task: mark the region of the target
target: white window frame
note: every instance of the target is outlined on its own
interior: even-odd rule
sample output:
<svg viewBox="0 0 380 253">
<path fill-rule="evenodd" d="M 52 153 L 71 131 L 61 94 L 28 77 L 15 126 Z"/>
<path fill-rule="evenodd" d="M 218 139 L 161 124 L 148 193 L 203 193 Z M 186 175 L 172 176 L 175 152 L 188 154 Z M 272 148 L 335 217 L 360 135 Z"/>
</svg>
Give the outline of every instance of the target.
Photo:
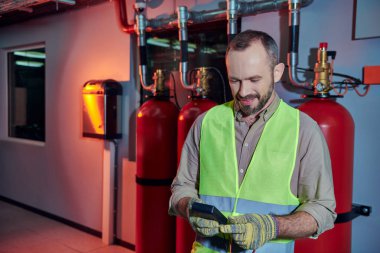
<svg viewBox="0 0 380 253">
<path fill-rule="evenodd" d="M 46 65 L 45 65 L 45 99 L 44 103 L 45 107 L 45 141 L 30 140 L 22 138 L 13 137 L 9 136 L 9 112 L 8 108 L 9 102 L 9 93 L 8 60 L 8 53 L 13 52 L 19 50 L 27 50 L 40 48 L 44 47 L 46 52 L 46 42 L 37 42 L 32 44 L 2 48 L 0 54 L 0 66 L 3 66 L 0 71 L 0 75 L 2 78 L 0 85 L 0 141 L 6 141 L 16 143 L 38 146 L 45 146 L 46 140 Z M 45 64 L 46 64 L 46 59 L 45 60 Z"/>
</svg>

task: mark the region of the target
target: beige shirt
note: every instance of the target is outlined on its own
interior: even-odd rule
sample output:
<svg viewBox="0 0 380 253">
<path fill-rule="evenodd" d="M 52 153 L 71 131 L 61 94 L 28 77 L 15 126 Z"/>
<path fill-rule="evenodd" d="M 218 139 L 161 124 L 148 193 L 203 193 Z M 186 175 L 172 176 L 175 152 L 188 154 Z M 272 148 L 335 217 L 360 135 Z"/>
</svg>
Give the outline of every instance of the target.
<svg viewBox="0 0 380 253">
<path fill-rule="evenodd" d="M 303 112 L 300 112 L 300 127 L 299 140 L 295 166 L 291 182 L 291 189 L 293 194 L 298 197 L 301 203 L 295 211 L 305 211 L 314 217 L 318 224 L 318 230 L 316 236 L 325 231 L 332 228 L 336 217 L 335 208 L 335 200 L 332 177 L 331 165 L 329 153 L 327 145 L 323 135 L 317 123 Z M 201 114 L 197 119 L 189 131 L 188 135 L 183 147 L 180 163 L 177 175 L 172 184 L 172 194 L 169 205 L 169 213 L 175 215 L 177 214 L 175 207 L 179 200 L 184 197 L 198 197 L 199 169 L 199 146 L 202 120 L 205 114 Z M 242 121 L 239 112 L 235 113 L 235 128 L 236 150 L 238 165 L 239 182 L 241 183 L 254 152 L 266 122 L 271 117 L 278 107 L 280 100 L 276 93 L 275 98 L 271 104 L 259 114 L 257 119 L 250 127 L 246 122 Z"/>
</svg>

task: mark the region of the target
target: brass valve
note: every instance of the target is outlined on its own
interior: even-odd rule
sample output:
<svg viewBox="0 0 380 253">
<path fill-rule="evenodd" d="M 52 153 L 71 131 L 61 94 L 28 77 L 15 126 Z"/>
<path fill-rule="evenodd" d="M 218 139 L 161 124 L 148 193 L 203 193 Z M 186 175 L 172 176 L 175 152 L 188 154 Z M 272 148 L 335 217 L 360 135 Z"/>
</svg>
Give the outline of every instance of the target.
<svg viewBox="0 0 380 253">
<path fill-rule="evenodd" d="M 328 45 L 327 42 L 321 42 L 318 50 L 317 61 L 314 68 L 315 78 L 313 82 L 314 90 L 314 95 L 318 94 L 325 95 L 331 90 L 330 76 L 332 72 L 331 66 L 329 62 L 328 61 L 327 49 Z"/>
<path fill-rule="evenodd" d="M 202 67 L 198 69 L 196 75 L 196 85 L 195 89 L 197 96 L 206 96 L 209 90 L 209 79 L 211 79 L 212 78 L 207 68 L 206 67 Z"/>
<path fill-rule="evenodd" d="M 165 92 L 167 89 L 165 85 L 165 80 L 164 71 L 161 69 L 157 69 L 154 73 L 152 78 L 154 82 L 152 91 L 155 95 L 158 94 Z"/>
</svg>

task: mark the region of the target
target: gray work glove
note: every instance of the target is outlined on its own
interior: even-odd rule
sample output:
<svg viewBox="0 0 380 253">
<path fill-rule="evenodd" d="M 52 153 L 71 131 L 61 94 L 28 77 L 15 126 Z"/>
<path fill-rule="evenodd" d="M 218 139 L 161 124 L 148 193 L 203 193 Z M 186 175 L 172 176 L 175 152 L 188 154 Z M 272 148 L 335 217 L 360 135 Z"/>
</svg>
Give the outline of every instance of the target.
<svg viewBox="0 0 380 253">
<path fill-rule="evenodd" d="M 245 249 L 252 249 L 254 250 L 264 245 L 268 241 L 273 239 L 277 237 L 278 233 L 278 227 L 277 222 L 275 217 L 271 215 L 251 214 L 242 215 L 229 217 L 229 225 L 222 225 L 220 228 L 221 232 L 227 234 L 231 234 L 233 239 L 237 245 Z"/>
<path fill-rule="evenodd" d="M 217 221 L 198 217 L 194 216 L 192 216 L 191 211 L 191 207 L 194 202 L 203 203 L 201 199 L 195 198 L 191 198 L 188 203 L 187 210 L 189 215 L 188 218 L 190 224 L 194 231 L 198 234 L 204 237 L 211 237 L 217 235 L 219 232 L 219 228 L 220 224 Z"/>
</svg>

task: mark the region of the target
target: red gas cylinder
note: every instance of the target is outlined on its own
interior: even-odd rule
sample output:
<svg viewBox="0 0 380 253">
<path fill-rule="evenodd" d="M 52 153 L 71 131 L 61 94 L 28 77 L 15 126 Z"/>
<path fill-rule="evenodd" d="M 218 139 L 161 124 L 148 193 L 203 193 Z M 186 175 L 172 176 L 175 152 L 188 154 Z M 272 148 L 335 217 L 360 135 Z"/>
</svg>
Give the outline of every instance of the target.
<svg viewBox="0 0 380 253">
<path fill-rule="evenodd" d="M 137 136 L 136 145 L 137 153 L 136 162 L 137 166 L 136 181 L 137 185 L 136 212 L 136 253 L 170 253 L 175 251 L 175 218 L 168 215 L 168 206 L 170 195 L 170 185 L 176 173 L 177 153 L 177 128 L 178 110 L 176 106 L 167 99 L 153 98 L 142 105 L 137 114 Z"/>
<path fill-rule="evenodd" d="M 330 98 L 316 98 L 301 105 L 299 109 L 307 114 L 317 122 L 321 129 L 325 137 L 329 149 L 332 165 L 332 169 L 335 195 L 336 199 L 336 212 L 339 214 L 350 212 L 352 208 L 353 163 L 354 149 L 354 122 L 349 112 L 341 105 Z M 351 253 L 351 221 L 348 222 L 335 224 L 334 228 L 322 234 L 317 240 L 311 239 L 307 239 L 297 240 L 295 244 L 295 253 Z"/>
<path fill-rule="evenodd" d="M 183 145 L 186 139 L 189 130 L 197 117 L 204 112 L 218 104 L 213 101 L 206 98 L 194 98 L 183 107 L 180 112 L 178 119 L 178 134 L 177 143 L 178 149 L 177 148 L 178 165 L 180 160 Z M 187 253 L 191 252 L 192 245 L 195 239 L 195 233 L 192 229 L 187 220 L 179 216 L 176 221 L 176 253 Z"/>
</svg>

